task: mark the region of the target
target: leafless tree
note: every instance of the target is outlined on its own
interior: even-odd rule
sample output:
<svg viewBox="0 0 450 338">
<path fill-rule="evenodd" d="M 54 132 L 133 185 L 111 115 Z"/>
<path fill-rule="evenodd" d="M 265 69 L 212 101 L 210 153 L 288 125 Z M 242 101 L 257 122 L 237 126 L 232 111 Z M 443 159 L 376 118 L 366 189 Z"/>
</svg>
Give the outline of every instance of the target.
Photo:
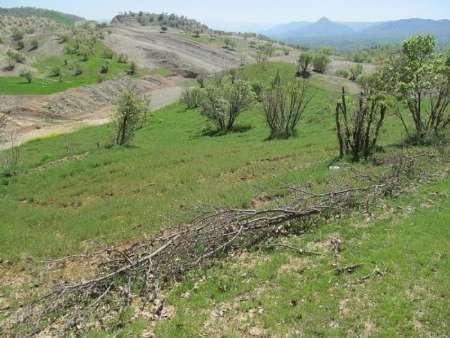
<svg viewBox="0 0 450 338">
<path fill-rule="evenodd" d="M 350 113 L 345 90 L 343 87 L 341 98 L 336 107 L 336 128 L 339 146 L 340 155 L 341 159 L 345 155 L 351 155 L 354 161 L 358 161 L 361 157 L 366 158 L 375 150 L 379 135 L 380 130 L 383 124 L 385 118 L 387 107 L 382 95 L 371 93 L 361 93 L 358 100 L 358 105 Z"/>
<path fill-rule="evenodd" d="M 270 139 L 279 138 L 288 138 L 294 135 L 298 124 L 312 97 L 308 93 L 308 88 L 304 79 L 296 79 L 285 85 L 282 84 L 279 72 L 272 83 L 272 86 L 265 93 L 263 99 L 263 103 L 265 114 L 267 124 L 271 130 Z"/>
</svg>

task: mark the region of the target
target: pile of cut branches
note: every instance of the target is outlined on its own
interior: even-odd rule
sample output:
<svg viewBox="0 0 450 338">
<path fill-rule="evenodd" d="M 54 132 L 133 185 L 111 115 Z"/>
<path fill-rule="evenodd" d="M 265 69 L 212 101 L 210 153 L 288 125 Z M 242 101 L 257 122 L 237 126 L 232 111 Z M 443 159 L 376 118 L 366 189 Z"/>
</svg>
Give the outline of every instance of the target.
<svg viewBox="0 0 450 338">
<path fill-rule="evenodd" d="M 71 332 L 79 335 L 94 327 L 107 327 L 118 318 L 121 312 L 138 298 L 146 306 L 153 309 L 155 318 L 161 315 L 163 304 L 159 296 L 159 288 L 168 282 L 179 279 L 185 272 L 212 262 L 217 258 L 230 252 L 250 248 L 267 239 L 289 234 L 304 232 L 316 223 L 338 215 L 369 208 L 378 197 L 394 195 L 417 175 L 416 158 L 410 157 L 401 157 L 388 173 L 379 177 L 363 178 L 360 186 L 341 188 L 318 194 L 308 190 L 296 188 L 292 189 L 291 204 L 279 208 L 260 210 L 221 210 L 197 219 L 170 234 L 141 241 L 125 249 L 109 249 L 102 253 L 95 278 L 74 283 L 62 283 L 53 287 L 51 291 L 29 304 L 25 305 L 15 312 L 2 327 L 5 332 L 18 332 L 22 335 L 31 336 L 41 333 L 55 335 Z"/>
</svg>

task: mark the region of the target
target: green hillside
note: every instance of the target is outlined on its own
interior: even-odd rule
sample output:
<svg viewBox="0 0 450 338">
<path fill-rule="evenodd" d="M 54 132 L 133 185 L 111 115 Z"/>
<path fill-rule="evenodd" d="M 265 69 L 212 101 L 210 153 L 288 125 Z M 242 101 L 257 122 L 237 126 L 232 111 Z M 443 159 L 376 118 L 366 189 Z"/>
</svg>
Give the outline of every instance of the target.
<svg viewBox="0 0 450 338">
<path fill-rule="evenodd" d="M 39 8 L 27 7 L 5 8 L 0 7 L 0 15 L 4 15 L 22 17 L 29 17 L 33 16 L 46 18 L 62 24 L 68 25 L 72 25 L 79 21 L 83 21 L 84 19 L 80 17 L 74 15 L 63 13 L 57 11 Z"/>
</svg>

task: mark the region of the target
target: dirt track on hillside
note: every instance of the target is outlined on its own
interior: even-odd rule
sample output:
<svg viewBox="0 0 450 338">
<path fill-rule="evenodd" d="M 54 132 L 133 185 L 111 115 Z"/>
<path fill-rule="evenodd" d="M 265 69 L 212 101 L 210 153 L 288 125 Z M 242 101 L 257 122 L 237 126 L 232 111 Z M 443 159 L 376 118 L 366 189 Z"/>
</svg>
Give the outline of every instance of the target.
<svg viewBox="0 0 450 338">
<path fill-rule="evenodd" d="M 153 77 L 149 77 L 139 80 L 135 80 L 127 77 L 117 80 L 112 80 L 96 85 L 82 87 L 47 96 L 0 96 L 0 111 L 8 113 L 9 121 L 6 131 L 7 140 L 13 139 L 15 144 L 21 144 L 29 140 L 55 133 L 65 133 L 74 131 L 83 127 L 102 124 L 109 122 L 119 93 L 125 88 L 134 87 L 140 92 L 151 97 L 151 109 L 157 109 L 174 102 L 180 98 L 183 88 L 180 79 L 165 79 Z M 0 149 L 8 147 L 11 141 L 0 143 Z"/>
</svg>

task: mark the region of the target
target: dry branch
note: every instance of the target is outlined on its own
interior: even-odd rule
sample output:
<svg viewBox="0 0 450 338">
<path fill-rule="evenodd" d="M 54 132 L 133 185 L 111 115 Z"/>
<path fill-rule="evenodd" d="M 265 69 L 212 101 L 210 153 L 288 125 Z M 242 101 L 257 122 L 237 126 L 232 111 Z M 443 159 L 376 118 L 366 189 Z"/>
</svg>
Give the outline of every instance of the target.
<svg viewBox="0 0 450 338">
<path fill-rule="evenodd" d="M 251 247 L 266 239 L 288 234 L 303 232 L 316 222 L 337 215 L 341 215 L 359 208 L 364 208 L 378 197 L 392 194 L 399 189 L 405 178 L 409 177 L 414 170 L 415 158 L 403 159 L 394 166 L 392 172 L 376 179 L 377 182 L 367 186 L 349 187 L 333 190 L 326 193 L 314 193 L 301 189 L 293 189 L 292 203 L 284 207 L 264 210 L 221 210 L 198 219 L 170 234 L 142 241 L 124 250 L 108 250 L 102 254 L 103 259 L 98 265 L 98 273 L 95 278 L 75 283 L 63 283 L 55 287 L 51 292 L 18 310 L 2 328 L 6 332 L 19 332 L 23 335 L 32 336 L 42 332 L 60 334 L 70 332 L 79 333 L 89 329 L 89 325 L 119 313 L 132 303 L 134 297 L 142 297 L 150 305 L 154 304 L 156 316 L 161 313 L 162 305 L 158 295 L 160 285 L 180 278 L 182 274 L 199 266 L 211 263 L 216 258 L 229 252 Z"/>
</svg>

